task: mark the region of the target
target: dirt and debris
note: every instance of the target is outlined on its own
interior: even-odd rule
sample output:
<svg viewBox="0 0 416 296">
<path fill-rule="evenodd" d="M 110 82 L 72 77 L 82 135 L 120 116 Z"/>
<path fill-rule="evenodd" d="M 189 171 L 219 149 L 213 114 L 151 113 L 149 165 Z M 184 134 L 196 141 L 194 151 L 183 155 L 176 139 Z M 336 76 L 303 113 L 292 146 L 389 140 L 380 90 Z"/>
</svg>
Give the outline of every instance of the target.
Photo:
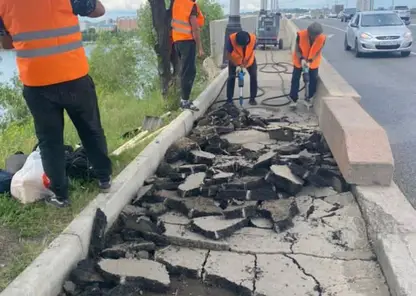
<svg viewBox="0 0 416 296">
<path fill-rule="evenodd" d="M 286 295 L 325 295 L 322 282 L 304 270 L 296 254 L 307 254 L 316 258 L 334 258 L 334 260 L 354 260 L 355 256 L 372 263 L 373 257 L 366 238 L 353 239 L 361 222 L 359 212 L 349 191 L 349 186 L 342 177 L 323 137 L 315 125 L 301 125 L 297 122 L 292 123 L 286 118 L 267 118 L 227 105 L 212 111 L 196 122 L 194 131 L 187 137 L 179 140 L 169 148 L 155 175 L 148 179 L 131 204 L 126 206 L 104 241 L 103 234 L 106 224 L 105 217 L 98 211 L 89 258 L 80 262 L 64 285 L 62 295 L 155 295 L 145 293 L 166 293 L 162 295 L 214 295 L 205 292 L 201 280 L 219 295 L 228 295 L 228 291 L 216 290 L 215 286 L 231 289 L 231 295 L 254 295 L 274 296 L 276 290 Z M 350 220 L 350 225 L 343 225 L 340 217 L 345 214 Z M 197 294 L 188 293 L 186 286 L 189 282 Z"/>
</svg>

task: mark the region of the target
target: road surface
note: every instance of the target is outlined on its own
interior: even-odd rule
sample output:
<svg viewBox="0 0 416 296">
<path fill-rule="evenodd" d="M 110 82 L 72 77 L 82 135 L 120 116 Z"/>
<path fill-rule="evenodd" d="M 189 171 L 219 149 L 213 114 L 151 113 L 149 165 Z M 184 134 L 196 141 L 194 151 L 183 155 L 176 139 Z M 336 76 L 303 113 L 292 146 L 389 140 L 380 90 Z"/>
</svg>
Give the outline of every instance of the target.
<svg viewBox="0 0 416 296">
<path fill-rule="evenodd" d="M 416 208 L 416 43 L 414 43 L 412 53 L 409 57 L 403 58 L 398 55 L 381 55 L 358 58 L 354 57 L 352 53 L 344 51 L 344 41 L 346 24 L 334 19 L 319 20 L 324 27 L 324 31 L 329 37 L 323 52 L 324 56 L 336 69 L 358 92 L 362 97 L 361 103 L 367 112 L 387 130 L 394 156 L 396 169 L 395 174 L 395 181 L 412 204 Z M 311 20 L 295 20 L 296 25 L 302 29 L 307 27 Z M 410 28 L 416 38 L 416 26 L 412 24 Z"/>
</svg>

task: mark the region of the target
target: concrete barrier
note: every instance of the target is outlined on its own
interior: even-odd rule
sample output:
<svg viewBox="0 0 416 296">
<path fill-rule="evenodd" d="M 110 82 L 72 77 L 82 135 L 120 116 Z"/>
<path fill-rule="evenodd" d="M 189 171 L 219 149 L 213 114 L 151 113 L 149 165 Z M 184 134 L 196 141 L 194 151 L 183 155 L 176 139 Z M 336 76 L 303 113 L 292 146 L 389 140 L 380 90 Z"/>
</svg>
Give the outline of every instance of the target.
<svg viewBox="0 0 416 296">
<path fill-rule="evenodd" d="M 228 76 L 227 70 L 223 70 L 194 102 L 200 110 L 199 112 L 184 111 L 161 132 L 115 179 L 110 194 L 99 194 L 43 252 L 0 294 L 2 296 L 57 296 L 60 292 L 64 281 L 78 262 L 87 256 L 91 231 L 96 209 L 99 208 L 106 214 L 109 228 L 113 225 L 125 205 L 129 203 L 147 178 L 154 174 L 166 151 L 175 141 L 189 133 L 192 129 L 194 121 L 207 110 L 216 98 Z"/>
<path fill-rule="evenodd" d="M 210 29 L 211 51 L 211 56 L 214 60 L 217 66 L 221 66 L 223 61 L 223 53 L 225 37 L 225 32 L 228 21 L 228 19 L 224 19 L 220 20 L 210 21 Z M 241 23 L 242 29 L 248 32 L 252 33 L 256 33 L 257 23 L 257 15 L 249 15 L 247 16 L 241 16 Z"/>
</svg>

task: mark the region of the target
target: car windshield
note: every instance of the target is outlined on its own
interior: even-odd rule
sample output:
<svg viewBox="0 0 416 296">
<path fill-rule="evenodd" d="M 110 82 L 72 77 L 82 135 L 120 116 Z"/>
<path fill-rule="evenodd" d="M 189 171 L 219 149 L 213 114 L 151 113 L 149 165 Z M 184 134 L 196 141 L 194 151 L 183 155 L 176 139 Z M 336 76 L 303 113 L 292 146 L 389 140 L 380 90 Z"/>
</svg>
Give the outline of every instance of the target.
<svg viewBox="0 0 416 296">
<path fill-rule="evenodd" d="M 402 21 L 396 14 L 392 13 L 390 14 L 374 14 L 364 15 L 362 16 L 361 25 L 363 27 L 371 27 L 390 26 L 399 26 L 404 25 Z"/>
<path fill-rule="evenodd" d="M 356 9 L 346 9 L 344 12 L 347 14 L 355 14 L 356 13 Z"/>
<path fill-rule="evenodd" d="M 398 10 L 408 10 L 408 7 L 406 6 L 395 6 L 395 8 L 393 9 Z"/>
</svg>

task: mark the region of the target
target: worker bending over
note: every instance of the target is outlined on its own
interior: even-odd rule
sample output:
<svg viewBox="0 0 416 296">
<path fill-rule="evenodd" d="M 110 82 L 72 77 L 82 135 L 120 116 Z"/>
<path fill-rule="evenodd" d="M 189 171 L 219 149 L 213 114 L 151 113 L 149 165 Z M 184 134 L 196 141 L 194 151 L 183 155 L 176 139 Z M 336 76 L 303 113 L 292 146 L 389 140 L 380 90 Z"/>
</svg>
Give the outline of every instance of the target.
<svg viewBox="0 0 416 296">
<path fill-rule="evenodd" d="M 54 194 L 46 198 L 47 202 L 58 207 L 63 207 L 69 205 L 68 179 L 66 173 L 64 142 L 64 110 L 66 110 L 75 127 L 95 171 L 97 175 L 100 189 L 107 192 L 111 185 L 111 162 L 108 156 L 106 139 L 102 128 L 94 83 L 92 79 L 88 74 L 89 68 L 87 57 L 83 48 L 78 16 L 97 18 L 105 14 L 105 9 L 99 0 L 42 0 L 30 1 L 0 0 L 0 40 L 4 49 L 15 49 L 19 76 L 24 86 L 23 95 L 34 120 L 35 129 L 39 144 L 44 172 L 50 180 L 50 189 Z"/>
<path fill-rule="evenodd" d="M 245 31 L 240 31 L 240 32 L 231 34 L 226 44 L 226 48 L 228 55 L 228 73 L 229 73 L 227 85 L 227 102 L 232 104 L 234 95 L 236 72 L 236 67 L 246 68 L 250 76 L 250 96 L 249 105 L 257 105 L 256 99 L 258 87 L 257 72 L 257 65 L 255 57 L 256 36 Z"/>
<path fill-rule="evenodd" d="M 294 67 L 292 75 L 290 95 L 291 102 L 291 106 L 296 108 L 299 97 L 300 81 L 303 69 L 308 68 L 309 70 L 309 97 L 304 99 L 306 104 L 310 105 L 317 89 L 318 69 L 320 65 L 322 57 L 322 50 L 324 46 L 326 38 L 323 32 L 322 26 L 318 23 L 314 21 L 306 30 L 302 30 L 297 33 L 296 45 L 293 54 L 293 63 Z"/>
<path fill-rule="evenodd" d="M 200 34 L 200 28 L 204 26 L 205 19 L 199 7 L 195 2 L 195 0 L 175 0 L 173 4 L 172 13 L 172 20 L 171 24 L 172 30 L 172 39 L 181 64 L 181 108 L 195 111 L 199 111 L 197 107 L 189 100 L 196 74 L 196 51 L 198 48 L 198 53 L 201 58 L 204 54 Z"/>
</svg>

